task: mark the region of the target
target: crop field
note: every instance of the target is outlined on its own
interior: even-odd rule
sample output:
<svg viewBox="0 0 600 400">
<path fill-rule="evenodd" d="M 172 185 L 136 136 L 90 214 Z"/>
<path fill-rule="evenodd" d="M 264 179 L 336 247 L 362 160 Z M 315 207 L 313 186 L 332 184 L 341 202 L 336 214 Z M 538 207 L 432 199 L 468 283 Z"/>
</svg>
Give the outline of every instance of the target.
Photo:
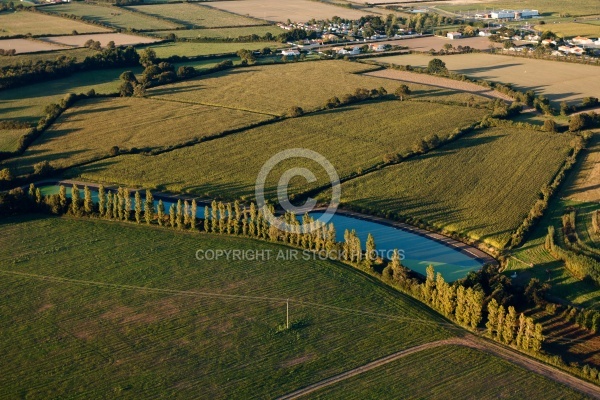
<svg viewBox="0 0 600 400">
<path fill-rule="evenodd" d="M 566 2 L 562 0 L 509 0 L 487 1 L 480 1 L 461 0 L 439 3 L 436 7 L 441 9 L 455 12 L 471 10 L 472 11 L 487 9 L 537 9 L 543 17 L 552 14 L 563 14 L 568 13 L 574 16 L 581 15 L 585 15 L 598 14 L 598 4 L 596 0 L 584 0 L 570 1 Z"/>
<path fill-rule="evenodd" d="M 16 151 L 18 148 L 19 139 L 28 132 L 28 129 L 24 129 L 4 130 L 0 129 L 0 152 L 9 152 Z"/>
<path fill-rule="evenodd" d="M 481 351 L 469 348 L 456 346 L 444 346 L 418 352 L 387 365 L 359 375 L 316 392 L 315 397 L 321 399 L 350 399 L 367 398 L 390 399 L 399 398 L 399 394 L 410 394 L 410 398 L 444 399 L 453 398 L 467 398 L 490 399 L 506 398 L 567 399 L 585 399 L 583 395 L 557 383 Z M 464 379 L 469 376 L 468 384 Z"/>
<path fill-rule="evenodd" d="M 128 8 L 150 15 L 190 28 L 206 28 L 227 27 L 240 26 L 261 25 L 266 23 L 264 21 L 230 13 L 202 5 L 185 3 L 181 4 L 165 4 L 134 6 Z"/>
<path fill-rule="evenodd" d="M 597 39 L 600 35 L 600 25 L 595 25 L 584 23 L 554 23 L 556 24 L 536 25 L 535 29 L 543 31 L 550 30 L 560 36 L 566 38 L 571 38 L 577 36 L 590 36 Z"/>
<path fill-rule="evenodd" d="M 283 115 L 293 106 L 299 106 L 308 111 L 323 107 L 326 101 L 333 96 L 341 97 L 354 91 L 358 88 L 374 89 L 383 86 L 390 94 L 401 84 L 392 80 L 366 76 L 359 73 L 376 70 L 377 67 L 342 61 L 317 61 L 273 65 L 251 66 L 247 68 L 222 72 L 196 79 L 164 86 L 148 91 L 150 96 L 173 100 L 231 107 L 248 110 Z M 466 102 L 469 96 L 464 93 L 427 86 L 410 84 L 414 98 Z"/>
<path fill-rule="evenodd" d="M 51 52 L 32 54 L 25 54 L 6 57 L 0 57 L 0 68 L 7 66 L 30 62 L 34 63 L 38 61 L 53 61 L 62 56 L 71 57 L 75 58 L 79 61 L 83 61 L 87 56 L 92 56 L 98 53 L 97 51 L 87 48 L 66 49 L 62 46 L 61 50 L 55 50 Z M 4 48 L 1 43 L 4 41 L 0 41 L 0 48 Z"/>
<path fill-rule="evenodd" d="M 71 34 L 74 29 L 79 33 L 109 32 L 110 30 L 100 27 L 76 21 L 45 15 L 40 13 L 28 12 L 23 11 L 21 12 L 6 12 L 0 13 L 0 36 L 26 35 L 28 34 L 41 36 L 48 34 Z"/>
<path fill-rule="evenodd" d="M 85 35 L 63 36 L 48 37 L 43 40 L 53 43 L 61 44 L 66 46 L 79 47 L 83 47 L 88 40 L 99 41 L 104 48 L 110 41 L 114 42 L 116 46 L 123 46 L 153 43 L 159 40 L 156 39 L 142 36 L 140 36 L 118 33 L 108 33 L 104 34 L 91 34 Z"/>
<path fill-rule="evenodd" d="M 0 41 L 0 49 L 6 50 L 15 49 L 17 54 L 22 54 L 45 51 L 62 50 L 66 47 L 55 44 L 45 42 L 41 40 L 35 39 L 5 39 Z M 10 60 L 10 57 L 1 57 L 9 60 Z"/>
<path fill-rule="evenodd" d="M 67 111 L 21 156 L 7 163 L 15 173 L 21 174 L 32 172 L 34 164 L 42 160 L 47 160 L 55 167 L 63 168 L 76 164 L 87 162 L 107 156 L 111 147 L 116 146 L 122 149 L 156 150 L 196 140 L 221 133 L 227 130 L 236 129 L 269 119 L 266 115 L 222 108 L 138 98 L 108 98 L 81 101 Z"/>
<path fill-rule="evenodd" d="M 158 58 L 167 58 L 176 55 L 192 57 L 197 56 L 215 54 L 227 54 L 236 53 L 239 49 L 258 50 L 268 47 L 274 49 L 288 46 L 275 42 L 260 42 L 240 43 L 236 42 L 228 43 L 215 43 L 171 42 L 159 43 L 148 46 L 155 50 Z"/>
<path fill-rule="evenodd" d="M 2 220 L 0 240 L 0 269 L 3 300 L 0 304 L 0 348 L 9 362 L 0 365 L 3 382 L 0 391 L 1 397 L 38 397 L 78 395 L 105 399 L 119 392 L 136 398 L 154 395 L 193 397 L 199 393 L 212 398 L 239 397 L 274 397 L 408 347 L 453 336 L 435 315 L 425 307 L 353 269 L 334 262 L 293 260 L 198 261 L 195 256 L 197 249 L 240 249 L 244 251 L 271 251 L 275 255 L 286 247 L 247 239 L 199 234 L 104 221 L 45 218 L 14 219 Z M 291 330 L 277 333 L 277 327 L 286 321 L 285 301 L 289 297 Z M 252 296 L 239 298 L 217 297 L 213 295 Z M 356 310 L 377 313 L 381 316 L 360 314 Z"/>
<path fill-rule="evenodd" d="M 573 104 L 578 103 L 583 97 L 596 96 L 600 91 L 600 80 L 589 79 L 590 76 L 595 76 L 598 72 L 598 67 L 571 63 L 478 53 L 444 56 L 435 56 L 445 62 L 449 70 L 472 77 L 496 82 L 511 83 L 516 88 L 525 91 L 531 89 L 538 94 L 542 94 L 554 101 L 556 106 L 563 100 Z M 426 55 L 414 54 L 379 58 L 383 62 L 401 65 L 408 65 L 426 67 L 429 61 L 434 57 Z"/>
<path fill-rule="evenodd" d="M 178 27 L 178 25 L 164 20 L 160 20 L 135 13 L 122 8 L 116 7 L 99 6 L 80 2 L 74 2 L 42 8 L 44 11 L 59 14 L 67 14 L 79 16 L 121 29 L 149 30 L 158 29 L 173 29 Z"/>
<path fill-rule="evenodd" d="M 0 91 L 0 119 L 14 119 L 23 121 L 36 122 L 44 115 L 44 107 L 53 102 L 58 103 L 67 93 L 86 93 L 91 89 L 104 94 L 117 92 L 120 84 L 119 75 L 126 69 L 106 69 L 102 70 L 77 73 L 62 79 L 53 80 L 38 84 Z M 138 68 L 126 68 L 136 73 L 141 73 L 142 69 Z"/>
<path fill-rule="evenodd" d="M 179 30 L 154 32 L 154 34 L 164 37 L 170 34 L 174 34 L 180 38 L 202 38 L 206 37 L 211 38 L 237 38 L 241 36 L 257 35 L 261 37 L 270 32 L 274 37 L 284 32 L 284 30 L 274 25 L 270 26 L 256 26 L 244 27 L 224 28 L 202 29 Z M 281 47 L 284 44 L 280 44 Z"/>
<path fill-rule="evenodd" d="M 584 152 L 584 158 L 581 166 L 574 177 L 574 181 L 571 183 L 566 191 L 566 196 L 571 200 L 585 202 L 596 202 L 600 203 L 600 132 L 597 132 Z"/>
<path fill-rule="evenodd" d="M 247 15 L 256 18 L 273 22 L 284 22 L 289 19 L 293 22 L 306 22 L 312 19 L 321 20 L 330 19 L 335 16 L 348 19 L 358 19 L 362 16 L 369 14 L 378 14 L 375 10 L 370 9 L 366 11 L 358 10 L 307 0 L 282 1 L 276 0 L 244 0 L 242 1 L 217 1 L 209 3 L 212 7 L 227 11 L 241 15 Z"/>
<path fill-rule="evenodd" d="M 415 158 L 347 182 L 342 185 L 342 202 L 373 211 L 391 211 L 423 220 L 441 229 L 466 234 L 500 248 L 508 242 L 511 234 L 520 224 L 535 202 L 543 185 L 549 183 L 567 155 L 569 147 L 570 135 L 559 135 L 505 128 L 492 128 L 472 134 L 427 155 Z"/>
<path fill-rule="evenodd" d="M 319 152 L 331 162 L 341 177 L 381 162 L 385 153 L 406 153 L 417 140 L 433 133 L 443 137 L 453 132 L 457 127 L 469 125 L 481 119 L 486 114 L 484 110 L 409 101 L 402 102 L 394 100 L 347 107 L 268 125 L 212 141 L 155 156 L 127 155 L 85 166 L 78 171 L 81 177 L 89 180 L 155 187 L 176 192 L 186 192 L 210 196 L 222 196 L 228 198 L 253 197 L 256 178 L 262 166 L 270 157 L 283 150 L 296 147 L 303 147 Z M 318 182 L 292 181 L 289 190 L 294 193 L 330 182 L 324 170 L 311 161 L 295 159 L 296 164 L 300 163 L 315 173 Z M 283 162 L 269 175 L 264 193 L 268 198 L 276 193 L 277 181 L 283 171 L 293 164 Z M 226 157 L 221 149 L 227 149 Z"/>
</svg>

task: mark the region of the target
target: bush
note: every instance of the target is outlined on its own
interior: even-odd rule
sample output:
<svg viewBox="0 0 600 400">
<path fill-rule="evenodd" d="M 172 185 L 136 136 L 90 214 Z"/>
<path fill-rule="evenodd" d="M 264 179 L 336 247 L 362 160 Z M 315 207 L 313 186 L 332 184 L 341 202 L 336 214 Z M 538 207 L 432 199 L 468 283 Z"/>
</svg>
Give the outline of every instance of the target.
<svg viewBox="0 0 600 400">
<path fill-rule="evenodd" d="M 117 156 L 120 152 L 120 150 L 118 146 L 113 146 L 109 151 L 109 155 L 112 156 Z"/>
<path fill-rule="evenodd" d="M 50 175 L 54 170 L 54 168 L 50 165 L 48 161 L 42 161 L 38 163 L 37 163 L 33 166 L 34 168 L 34 174 L 40 177 L 44 177 Z"/>
<path fill-rule="evenodd" d="M 304 113 L 303 109 L 301 107 L 295 106 L 290 108 L 287 114 L 288 116 L 293 118 L 302 116 Z"/>
</svg>

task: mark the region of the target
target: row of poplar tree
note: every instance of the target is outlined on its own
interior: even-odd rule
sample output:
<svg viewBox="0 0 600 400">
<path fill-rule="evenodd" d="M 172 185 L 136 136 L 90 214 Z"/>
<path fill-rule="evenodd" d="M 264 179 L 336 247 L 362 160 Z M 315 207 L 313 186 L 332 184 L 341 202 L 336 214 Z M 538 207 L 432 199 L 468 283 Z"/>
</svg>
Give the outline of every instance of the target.
<svg viewBox="0 0 600 400">
<path fill-rule="evenodd" d="M 486 324 L 487 332 L 488 336 L 498 341 L 508 345 L 513 345 L 520 349 L 527 350 L 540 351 L 544 340 L 541 324 L 535 323 L 531 317 L 526 317 L 522 312 L 518 317 L 515 308 L 509 305 L 508 309 L 501 305 L 499 306 L 496 300 L 492 299 L 488 304 L 487 308 L 488 312 L 488 320 Z"/>
</svg>

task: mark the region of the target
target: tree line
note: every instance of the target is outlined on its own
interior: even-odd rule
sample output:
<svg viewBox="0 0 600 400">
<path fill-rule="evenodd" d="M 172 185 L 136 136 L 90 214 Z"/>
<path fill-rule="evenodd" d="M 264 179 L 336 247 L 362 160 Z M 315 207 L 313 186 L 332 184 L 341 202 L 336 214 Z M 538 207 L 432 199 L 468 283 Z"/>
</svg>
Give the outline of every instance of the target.
<svg viewBox="0 0 600 400">
<path fill-rule="evenodd" d="M 554 226 L 548 226 L 548 232 L 545 239 L 544 247 L 552 256 L 563 261 L 564 261 L 566 267 L 576 278 L 581 280 L 585 279 L 589 279 L 599 285 L 600 285 L 600 262 L 591 257 L 563 248 L 558 244 L 556 242 L 556 234 Z"/>
</svg>

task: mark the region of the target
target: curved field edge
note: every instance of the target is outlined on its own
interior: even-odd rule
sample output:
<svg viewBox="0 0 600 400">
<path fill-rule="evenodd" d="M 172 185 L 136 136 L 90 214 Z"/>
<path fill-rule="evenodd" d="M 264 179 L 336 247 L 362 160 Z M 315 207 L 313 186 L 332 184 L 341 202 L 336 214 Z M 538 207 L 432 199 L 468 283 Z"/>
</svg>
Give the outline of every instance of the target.
<svg viewBox="0 0 600 400">
<path fill-rule="evenodd" d="M 22 394 L 41 396 L 74 393 L 101 396 L 113 393 L 181 395 L 197 393 L 199 388 L 214 397 L 281 394 L 402 349 L 451 336 L 453 326 L 417 302 L 346 266 L 334 262 L 293 260 L 197 261 L 195 255 L 196 249 L 241 249 L 249 252 L 271 250 L 275 253 L 288 248 L 251 240 L 157 229 L 103 221 L 26 217 L 3 220 L 0 226 L 0 258 L 3 300 L 0 304 L 0 345 L 11 361 L 0 366 L 4 382 L 1 391 L 7 396 Z M 277 327 L 285 322 L 285 300 L 290 297 L 290 314 L 293 330 L 277 334 Z M 251 298 L 222 299 L 205 296 L 205 292 Z"/>
</svg>

